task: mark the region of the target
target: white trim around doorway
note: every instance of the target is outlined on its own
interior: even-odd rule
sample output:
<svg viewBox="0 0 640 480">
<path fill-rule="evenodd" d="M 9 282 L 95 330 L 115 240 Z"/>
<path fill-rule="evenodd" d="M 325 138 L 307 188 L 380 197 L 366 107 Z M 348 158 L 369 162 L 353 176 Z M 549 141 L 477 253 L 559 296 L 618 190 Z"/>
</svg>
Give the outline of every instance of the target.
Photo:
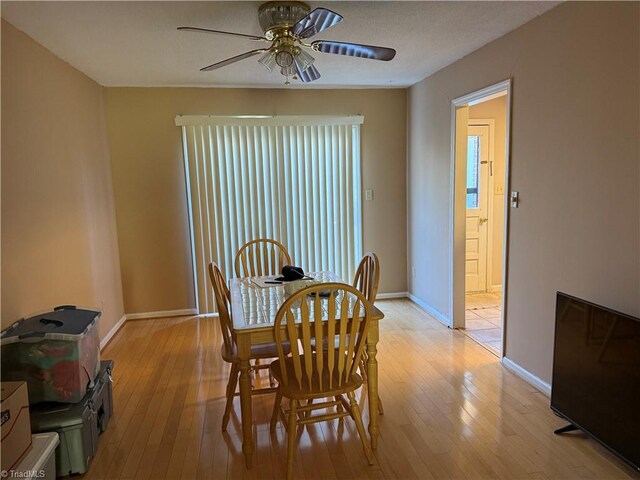
<svg viewBox="0 0 640 480">
<path fill-rule="evenodd" d="M 509 210 L 508 206 L 510 186 L 510 177 L 509 173 L 510 161 L 510 132 L 511 110 L 511 78 L 498 83 L 454 99 L 451 104 L 451 154 L 450 237 L 450 273 L 451 283 L 450 296 L 451 326 L 457 328 L 464 325 L 465 286 L 464 269 L 461 274 L 455 270 L 460 270 L 457 259 L 464 260 L 465 252 L 465 229 L 456 228 L 456 208 L 458 204 L 456 200 L 456 136 L 457 110 L 462 107 L 474 105 L 495 97 L 506 92 L 507 98 L 506 126 L 505 177 L 503 246 L 502 303 L 502 337 L 500 358 L 504 358 L 505 352 L 506 329 L 505 325 L 507 312 L 506 305 L 508 282 L 507 272 L 508 262 L 508 238 Z M 464 201 L 464 197 L 457 201 Z"/>
</svg>

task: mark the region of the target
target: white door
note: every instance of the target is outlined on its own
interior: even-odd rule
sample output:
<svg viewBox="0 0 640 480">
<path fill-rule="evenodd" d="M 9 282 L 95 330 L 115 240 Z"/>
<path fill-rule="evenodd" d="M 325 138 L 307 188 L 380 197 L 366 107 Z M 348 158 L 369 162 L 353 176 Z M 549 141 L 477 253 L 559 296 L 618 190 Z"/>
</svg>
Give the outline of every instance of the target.
<svg viewBox="0 0 640 480">
<path fill-rule="evenodd" d="M 467 162 L 466 226 L 465 287 L 465 292 L 485 292 L 487 288 L 486 282 L 487 254 L 488 206 L 489 144 L 489 126 L 468 126 Z"/>
</svg>

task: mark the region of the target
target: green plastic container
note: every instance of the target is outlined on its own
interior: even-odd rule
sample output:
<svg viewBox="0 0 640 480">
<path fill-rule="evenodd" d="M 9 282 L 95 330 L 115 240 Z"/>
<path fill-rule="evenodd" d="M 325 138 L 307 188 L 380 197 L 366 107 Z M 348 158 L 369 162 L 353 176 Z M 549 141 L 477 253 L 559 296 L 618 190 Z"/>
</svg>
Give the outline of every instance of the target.
<svg viewBox="0 0 640 480">
<path fill-rule="evenodd" d="M 56 450 L 56 470 L 57 476 L 84 474 L 88 469 L 91 461 L 97 452 L 99 436 L 107 428 L 109 420 L 113 413 L 111 372 L 113 368 L 113 361 L 109 360 L 100 362 L 100 370 L 93 388 L 88 390 L 81 402 L 70 404 L 42 403 L 30 408 L 31 429 L 34 433 L 51 432 L 57 432 L 61 441 Z"/>
</svg>

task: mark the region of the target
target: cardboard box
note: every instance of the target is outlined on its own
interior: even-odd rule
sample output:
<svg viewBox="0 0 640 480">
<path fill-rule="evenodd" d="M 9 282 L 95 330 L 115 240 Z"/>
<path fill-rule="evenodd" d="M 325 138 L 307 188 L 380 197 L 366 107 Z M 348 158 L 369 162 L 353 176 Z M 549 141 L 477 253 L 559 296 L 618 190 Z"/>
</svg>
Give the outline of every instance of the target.
<svg viewBox="0 0 640 480">
<path fill-rule="evenodd" d="M 1 459 L 0 464 L 0 469 L 4 471 L 12 470 L 26 454 L 30 451 L 32 443 L 28 395 L 26 382 L 0 382 L 1 391 L 0 408 L 1 413 L 0 440 Z"/>
</svg>

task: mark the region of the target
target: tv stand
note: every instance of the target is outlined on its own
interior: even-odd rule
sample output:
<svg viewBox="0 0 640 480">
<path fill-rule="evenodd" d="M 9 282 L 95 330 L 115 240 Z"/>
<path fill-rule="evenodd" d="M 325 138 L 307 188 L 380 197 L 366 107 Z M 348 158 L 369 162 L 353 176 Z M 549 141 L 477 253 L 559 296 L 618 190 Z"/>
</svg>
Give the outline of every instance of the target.
<svg viewBox="0 0 640 480">
<path fill-rule="evenodd" d="M 579 428 L 573 424 L 569 424 L 564 427 L 558 429 L 554 431 L 554 434 L 561 434 L 573 431 L 579 430 Z"/>
</svg>

